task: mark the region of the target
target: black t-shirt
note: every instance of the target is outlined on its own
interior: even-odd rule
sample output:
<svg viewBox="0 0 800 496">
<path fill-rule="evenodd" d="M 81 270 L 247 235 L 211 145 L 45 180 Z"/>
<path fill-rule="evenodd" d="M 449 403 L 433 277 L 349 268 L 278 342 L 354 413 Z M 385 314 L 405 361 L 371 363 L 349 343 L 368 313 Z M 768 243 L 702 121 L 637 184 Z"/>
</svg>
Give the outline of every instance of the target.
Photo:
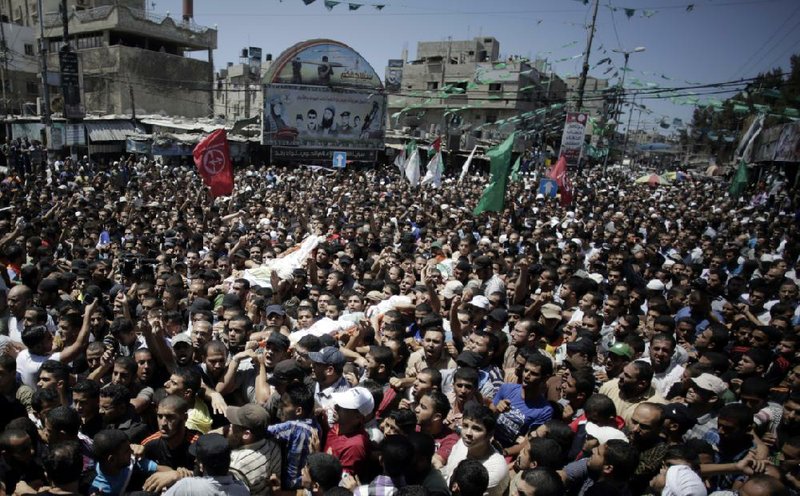
<svg viewBox="0 0 800 496">
<path fill-rule="evenodd" d="M 162 437 L 160 432 L 154 434 L 143 441 L 144 449 L 144 457 L 153 461 L 159 465 L 164 465 L 175 469 L 182 467 L 193 470 L 194 466 L 195 457 L 189 454 L 189 446 L 195 442 L 201 434 L 193 430 L 187 430 L 182 443 L 174 449 L 170 449 L 167 443 L 167 440 Z"/>
</svg>

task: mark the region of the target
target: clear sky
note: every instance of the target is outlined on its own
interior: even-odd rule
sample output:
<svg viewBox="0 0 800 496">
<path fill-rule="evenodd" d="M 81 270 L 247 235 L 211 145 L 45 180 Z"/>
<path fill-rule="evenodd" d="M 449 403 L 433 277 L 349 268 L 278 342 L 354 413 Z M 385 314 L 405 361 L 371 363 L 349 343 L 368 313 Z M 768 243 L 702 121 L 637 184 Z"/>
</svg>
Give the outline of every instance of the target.
<svg viewBox="0 0 800 496">
<path fill-rule="evenodd" d="M 321 0 L 305 5 L 303 0 L 194 0 L 194 18 L 198 24 L 219 27 L 218 47 L 214 55 L 216 67 L 223 67 L 227 61 L 237 62 L 242 47 L 257 46 L 276 57 L 294 43 L 313 38 L 331 38 L 348 44 L 365 57 L 382 77 L 387 59 L 399 57 L 404 46 L 409 48 L 409 59 L 414 59 L 417 41 L 467 39 L 477 36 L 493 36 L 498 39 L 502 56 L 546 57 L 554 63 L 555 72 L 563 76 L 579 74 L 593 0 L 586 6 L 579 0 L 360 0 L 363 6 L 352 12 L 345 1 L 328 11 Z M 590 61 L 592 67 L 604 57 L 611 57 L 615 66 L 622 67 L 623 57 L 610 49 L 630 50 L 642 46 L 646 51 L 631 55 L 625 86 L 633 80 L 673 87 L 687 86 L 687 81 L 707 84 L 747 78 L 774 67 L 788 68 L 790 54 L 800 52 L 800 0 L 600 0 L 596 34 Z M 690 120 L 692 107 L 664 99 L 644 101 L 656 114 L 643 118 L 652 128 L 664 116 Z M 182 0 L 147 0 L 154 11 L 180 17 Z M 609 77 L 602 74 L 609 65 L 601 65 L 589 73 L 598 77 Z M 629 19 L 624 8 L 635 8 L 635 13 Z M 375 9 L 374 4 L 385 4 L 382 10 Z"/>
</svg>

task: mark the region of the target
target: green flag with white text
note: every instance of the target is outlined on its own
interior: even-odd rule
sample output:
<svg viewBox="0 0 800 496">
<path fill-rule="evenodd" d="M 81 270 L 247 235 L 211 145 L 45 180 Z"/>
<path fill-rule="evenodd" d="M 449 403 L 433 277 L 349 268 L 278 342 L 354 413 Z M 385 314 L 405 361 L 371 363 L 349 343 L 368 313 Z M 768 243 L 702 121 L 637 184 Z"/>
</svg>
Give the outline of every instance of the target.
<svg viewBox="0 0 800 496">
<path fill-rule="evenodd" d="M 511 178 L 512 182 L 519 182 L 521 178 L 520 179 L 521 157 L 521 153 L 517 158 L 512 167 L 511 172 Z"/>
<path fill-rule="evenodd" d="M 476 216 L 483 212 L 488 211 L 500 212 L 503 209 L 505 193 L 511 168 L 511 160 L 512 150 L 516 132 L 514 132 L 501 144 L 489 150 L 487 154 L 490 160 L 490 169 L 491 175 L 490 182 L 484 191 L 476 207 L 472 213 Z"/>
</svg>

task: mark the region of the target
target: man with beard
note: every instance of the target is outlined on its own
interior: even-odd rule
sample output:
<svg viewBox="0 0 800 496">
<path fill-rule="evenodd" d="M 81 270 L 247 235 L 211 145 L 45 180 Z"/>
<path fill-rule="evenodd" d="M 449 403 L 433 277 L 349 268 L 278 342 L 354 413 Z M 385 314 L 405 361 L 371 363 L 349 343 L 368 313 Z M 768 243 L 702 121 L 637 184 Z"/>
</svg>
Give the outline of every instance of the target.
<svg viewBox="0 0 800 496">
<path fill-rule="evenodd" d="M 428 368 L 434 368 L 439 370 L 455 368 L 456 365 L 454 361 L 445 351 L 445 333 L 441 326 L 441 319 L 438 319 L 440 325 L 428 327 L 423 330 L 422 337 L 422 347 L 412 353 L 409 357 L 405 375 L 403 378 L 394 378 L 390 379 L 390 384 L 396 388 L 405 388 L 410 386 L 414 383 L 414 379 L 421 370 Z"/>
<path fill-rule="evenodd" d="M 641 403 L 635 409 L 628 427 L 628 438 L 632 446 L 636 448 L 640 454 L 639 463 L 629 483 L 633 494 L 639 494 L 647 488 L 650 481 L 661 470 L 667 445 L 661 436 L 661 432 L 664 425 L 664 414 L 661 406 L 653 403 Z"/>
<path fill-rule="evenodd" d="M 436 452 L 434 456 L 434 466 L 440 468 L 447 464 L 451 450 L 459 438 L 458 434 L 445 425 L 445 420 L 450 411 L 450 404 L 448 398 L 442 393 L 436 390 L 425 393 L 420 397 L 419 402 L 414 410 L 416 415 L 420 432 L 427 434 L 434 440 Z"/>
<path fill-rule="evenodd" d="M 312 372 L 316 383 L 314 391 L 315 401 L 327 415 L 329 426 L 334 424 L 334 416 L 333 411 L 334 407 L 333 394 L 350 389 L 350 386 L 343 376 L 343 370 L 346 360 L 343 354 L 336 347 L 328 346 L 323 348 L 318 352 L 313 352 L 309 353 L 309 357 L 312 363 Z"/>
<path fill-rule="evenodd" d="M 269 493 L 269 478 L 274 475 L 280 478 L 282 473 L 281 450 L 280 445 L 267 431 L 269 420 L 268 414 L 262 406 L 253 404 L 248 404 L 241 407 L 230 406 L 226 410 L 225 415 L 231 424 L 227 429 L 226 436 L 232 449 L 231 456 L 230 472 L 233 476 L 247 485 L 252 495 L 264 495 Z"/>
<path fill-rule="evenodd" d="M 606 442 L 602 442 L 592 450 L 591 456 L 568 464 L 559 473 L 570 489 L 569 494 L 591 495 L 627 495 L 631 493 L 628 484 L 629 478 L 633 475 L 639 462 L 639 455 L 636 449 L 625 440 L 617 439 L 611 439 Z"/>
<path fill-rule="evenodd" d="M 619 377 L 606 383 L 600 388 L 599 393 L 607 396 L 612 399 L 616 407 L 618 415 L 622 417 L 628 424 L 637 405 L 644 402 L 666 404 L 667 400 L 657 392 L 652 385 L 653 369 L 650 364 L 639 360 L 632 362 L 625 366 Z"/>
<path fill-rule="evenodd" d="M 181 477 L 190 476 L 195 463 L 195 457 L 189 453 L 189 447 L 199 439 L 201 433 L 186 428 L 187 414 L 190 406 L 183 398 L 172 395 L 166 397 L 159 402 L 157 410 L 158 431 L 142 441 L 144 456 L 160 465 L 167 466 L 174 470 L 170 472 L 159 472 L 150 477 L 149 483 L 157 484 L 158 488 L 168 487 Z"/>
<path fill-rule="evenodd" d="M 642 360 L 651 364 L 654 372 L 652 384 L 660 395 L 665 396 L 672 386 L 681 379 L 684 369 L 683 365 L 678 365 L 673 358 L 675 352 L 676 344 L 675 338 L 671 334 L 663 333 L 658 333 L 653 336 L 650 342 L 649 351 L 649 357 Z"/>
<path fill-rule="evenodd" d="M 538 353 L 529 353 L 526 357 L 526 361 L 522 377 L 522 384 L 503 384 L 495 395 L 493 401 L 492 410 L 498 414 L 495 438 L 504 449 L 504 456 L 517 454 L 520 448 L 515 446 L 517 437 L 536 428 L 549 420 L 553 414 L 553 409 L 544 395 L 544 387 L 547 381 L 553 373 L 552 360 Z"/>
<path fill-rule="evenodd" d="M 231 354 L 234 355 L 244 350 L 246 344 L 253 329 L 253 324 L 249 317 L 243 315 L 239 315 L 227 321 L 225 328 L 228 338 L 228 348 Z"/>
<path fill-rule="evenodd" d="M 366 363 L 364 379 L 374 381 L 382 387 L 383 391 L 383 398 L 379 405 L 376 405 L 375 413 L 375 417 L 379 419 L 383 417 L 384 413 L 393 409 L 399 401 L 396 389 L 392 388 L 389 381 L 394 360 L 394 356 L 390 348 L 383 346 L 373 346 L 369 346 L 369 350 L 366 356 Z"/>
</svg>

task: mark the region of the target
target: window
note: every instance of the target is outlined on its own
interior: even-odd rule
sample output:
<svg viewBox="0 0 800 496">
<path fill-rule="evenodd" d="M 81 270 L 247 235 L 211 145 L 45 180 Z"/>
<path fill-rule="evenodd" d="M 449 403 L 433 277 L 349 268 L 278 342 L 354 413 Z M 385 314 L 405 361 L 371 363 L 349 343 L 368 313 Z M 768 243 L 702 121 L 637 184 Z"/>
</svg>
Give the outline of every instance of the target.
<svg viewBox="0 0 800 496">
<path fill-rule="evenodd" d="M 502 84 L 500 83 L 490 83 L 489 86 L 489 91 L 492 92 L 498 92 L 502 91 Z"/>
<path fill-rule="evenodd" d="M 438 87 L 439 83 L 434 81 L 435 82 L 427 82 L 427 90 L 434 90 L 438 89 Z"/>
<path fill-rule="evenodd" d="M 30 56 L 34 56 L 35 54 L 34 49 L 34 45 L 32 44 L 26 44 L 28 43 L 24 44 L 24 51 L 25 55 Z"/>
</svg>

